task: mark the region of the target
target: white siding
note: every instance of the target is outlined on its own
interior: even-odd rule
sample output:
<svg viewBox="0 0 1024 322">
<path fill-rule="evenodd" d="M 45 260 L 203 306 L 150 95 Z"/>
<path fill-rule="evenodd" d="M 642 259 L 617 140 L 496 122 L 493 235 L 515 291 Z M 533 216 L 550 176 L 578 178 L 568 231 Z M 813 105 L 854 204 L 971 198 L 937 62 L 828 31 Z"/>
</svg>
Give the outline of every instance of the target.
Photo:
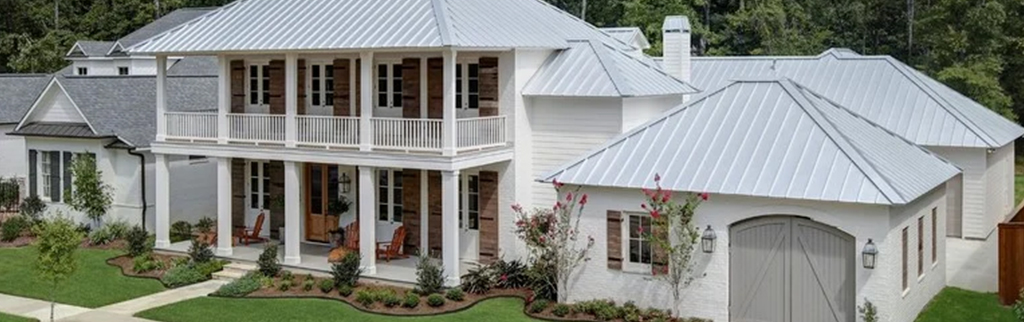
<svg viewBox="0 0 1024 322">
<path fill-rule="evenodd" d="M 60 88 L 57 84 L 53 83 L 47 90 L 37 104 L 33 108 L 31 115 L 27 115 L 25 124 L 29 124 L 35 122 L 52 122 L 75 123 L 85 123 L 86 121 L 70 99 Z"/>
<path fill-rule="evenodd" d="M 10 136 L 6 134 L 14 131 L 16 125 L 0 125 L 0 177 L 10 178 L 11 177 L 26 177 L 28 173 L 27 164 L 27 156 L 24 137 L 18 136 Z"/>
<path fill-rule="evenodd" d="M 987 196 L 986 205 L 986 213 L 990 215 L 985 219 L 992 220 L 988 223 L 992 228 L 1004 220 L 1014 208 L 1014 145 L 1012 141 L 1011 143 L 992 152 L 987 154 L 986 185 Z"/>
<path fill-rule="evenodd" d="M 967 238 L 985 239 L 994 228 L 995 217 L 986 211 L 988 190 L 987 175 L 987 149 L 979 148 L 928 147 L 927 148 L 947 159 L 963 170 L 962 210 L 962 237 Z"/>
<path fill-rule="evenodd" d="M 626 132 L 653 119 L 668 110 L 682 104 L 682 95 L 671 95 L 667 96 L 623 98 L 622 117 L 622 132 Z"/>
</svg>

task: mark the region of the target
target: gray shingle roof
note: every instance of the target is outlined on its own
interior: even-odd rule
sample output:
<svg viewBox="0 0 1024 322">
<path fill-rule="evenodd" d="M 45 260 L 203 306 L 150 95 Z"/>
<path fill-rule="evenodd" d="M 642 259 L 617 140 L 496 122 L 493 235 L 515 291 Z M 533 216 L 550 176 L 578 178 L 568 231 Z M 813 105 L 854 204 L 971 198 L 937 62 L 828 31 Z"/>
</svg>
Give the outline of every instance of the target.
<svg viewBox="0 0 1024 322">
<path fill-rule="evenodd" d="M 780 198 L 893 205 L 906 204 L 940 185 L 960 171 L 953 165 L 790 80 L 767 80 L 763 81 L 737 81 L 672 110 L 662 116 L 615 139 L 593 152 L 543 177 L 547 182 L 554 179 L 571 184 L 629 188 L 652 187 L 654 173 L 661 174 L 663 187 L 669 190 Z"/>
<path fill-rule="evenodd" d="M 189 56 L 183 58 L 172 65 L 168 70 L 168 76 L 217 76 L 218 61 L 216 57 L 212 56 Z"/>
<path fill-rule="evenodd" d="M 523 95 L 529 96 L 596 97 L 629 97 L 697 93 L 697 89 L 671 76 L 654 66 L 600 42 L 582 40 L 578 41 L 570 41 L 571 47 L 551 56 L 534 76 L 530 80 L 523 90 Z"/>
<path fill-rule="evenodd" d="M 861 56 L 848 49 L 832 49 L 818 56 L 790 57 L 695 57 L 692 63 L 692 83 L 700 88 L 712 89 L 724 86 L 737 79 L 786 77 L 801 83 L 891 131 L 919 145 L 932 146 L 975 147 L 995 148 L 1003 146 L 1024 134 L 1023 128 L 948 87 L 889 56 Z"/>
<path fill-rule="evenodd" d="M 632 48 L 594 27 L 540 0 L 239 0 L 171 31 L 139 43 L 128 49 L 132 53 L 201 53 L 243 51 L 270 51 L 387 48 L 436 48 L 448 46 L 478 48 L 568 48 L 567 39 L 600 39 L 624 49 Z"/>
<path fill-rule="evenodd" d="M 89 127 L 88 124 L 82 123 L 34 123 L 23 126 L 15 132 L 9 133 L 14 135 L 27 136 L 61 137 L 66 138 L 98 138 L 111 137 L 111 135 L 104 136 L 95 134 Z"/>
<path fill-rule="evenodd" d="M 36 74 L 9 74 L 5 75 L 0 75 L 0 124 L 7 124 L 18 123 L 34 102 L 46 86 L 51 77 L 50 75 Z"/>
<path fill-rule="evenodd" d="M 116 42 L 102 41 L 92 41 L 82 40 L 77 42 L 68 53 L 67 57 L 102 57 L 107 55 L 107 54 L 115 43 Z M 81 54 L 78 53 L 80 49 Z"/>
</svg>

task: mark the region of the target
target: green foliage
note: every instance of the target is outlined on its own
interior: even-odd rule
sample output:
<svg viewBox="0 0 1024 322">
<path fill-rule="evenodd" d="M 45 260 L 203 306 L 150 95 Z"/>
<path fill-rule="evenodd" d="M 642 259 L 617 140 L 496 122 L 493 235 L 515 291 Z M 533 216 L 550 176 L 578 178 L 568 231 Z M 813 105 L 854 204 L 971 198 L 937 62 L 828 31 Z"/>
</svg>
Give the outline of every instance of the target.
<svg viewBox="0 0 1024 322">
<path fill-rule="evenodd" d="M 303 281 L 303 290 L 307 292 L 311 291 L 314 287 L 315 285 L 315 281 L 313 280 L 308 280 L 308 279 Z"/>
<path fill-rule="evenodd" d="M 78 249 L 83 237 L 77 230 L 73 222 L 58 212 L 57 216 L 51 219 L 43 221 L 34 227 L 37 237 L 36 245 L 38 252 L 35 268 L 40 278 L 52 285 L 50 296 L 51 308 L 51 322 L 53 319 L 56 294 L 61 285 L 78 269 L 78 264 L 75 258 L 75 253 Z"/>
<path fill-rule="evenodd" d="M 258 274 L 250 273 L 236 280 L 222 286 L 214 293 L 215 295 L 229 297 L 243 297 L 259 289 L 261 285 L 259 280 L 260 276 Z"/>
<path fill-rule="evenodd" d="M 108 212 L 113 200 L 112 187 L 102 181 L 102 171 L 98 170 L 96 164 L 95 155 L 88 153 L 81 153 L 76 155 L 73 159 L 71 167 L 72 176 L 74 177 L 73 184 L 74 190 L 65 192 L 66 202 L 74 210 L 85 213 L 87 217 L 95 221 L 99 221 Z"/>
<path fill-rule="evenodd" d="M 188 253 L 190 259 L 190 263 L 193 265 L 206 263 L 211 261 L 213 259 L 214 255 L 213 251 L 210 245 L 198 239 L 193 239 L 189 248 Z"/>
<path fill-rule="evenodd" d="M 357 292 L 356 295 L 356 302 L 359 303 L 365 307 L 371 307 L 374 302 L 376 302 L 376 296 L 372 291 L 364 289 Z"/>
<path fill-rule="evenodd" d="M 142 226 L 135 226 L 130 230 L 125 238 L 128 255 L 132 257 L 137 257 L 152 251 L 153 244 L 150 241 L 148 232 Z"/>
<path fill-rule="evenodd" d="M 19 193 L 20 187 L 16 178 L 4 178 L 0 177 L 0 209 L 12 209 L 19 204 Z"/>
<path fill-rule="evenodd" d="M 318 286 L 321 291 L 326 294 L 326 293 L 330 293 L 334 288 L 334 282 L 331 280 L 324 279 L 326 280 L 321 280 Z"/>
<path fill-rule="evenodd" d="M 1024 289 L 1022 289 L 1019 294 L 1018 300 L 1013 304 L 1012 309 L 1014 313 L 1017 318 L 1018 322 L 1024 322 Z M 874 321 L 867 321 L 865 318 L 865 322 L 876 322 Z"/>
<path fill-rule="evenodd" d="M 495 286 L 499 288 L 512 289 L 526 287 L 529 283 L 529 278 L 526 273 L 527 267 L 522 261 L 518 260 L 507 261 L 503 259 L 500 259 L 490 265 L 494 272 L 494 276 L 496 279 Z"/>
<path fill-rule="evenodd" d="M 346 285 L 341 285 L 337 287 L 339 295 L 343 297 L 347 297 L 351 295 L 353 291 L 353 290 L 352 286 Z"/>
<path fill-rule="evenodd" d="M 534 301 L 529 305 L 529 311 L 532 313 L 539 313 L 541 312 L 548 307 L 549 303 L 549 301 L 543 299 L 539 299 Z"/>
<path fill-rule="evenodd" d="M 33 220 L 33 221 L 37 221 L 41 219 L 41 217 L 47 206 L 38 196 L 31 196 L 24 199 L 21 204 L 19 209 L 21 214 L 22 215 Z"/>
<path fill-rule="evenodd" d="M 415 308 L 419 305 L 420 301 L 420 299 L 418 295 L 413 292 L 408 292 L 405 297 L 403 301 L 402 306 L 408 308 Z"/>
<path fill-rule="evenodd" d="M 170 234 L 170 238 L 172 242 L 178 242 L 188 240 L 192 238 L 192 225 L 186 221 L 177 221 L 171 225 Z"/>
<path fill-rule="evenodd" d="M 7 219 L 0 228 L 0 241 L 5 242 L 10 242 L 20 237 L 22 233 L 30 229 L 32 224 L 28 218 L 24 216 L 14 216 Z"/>
<path fill-rule="evenodd" d="M 270 277 L 276 276 L 281 270 L 281 266 L 278 259 L 278 246 L 274 243 L 267 243 L 257 261 L 259 270 L 264 275 Z"/>
<path fill-rule="evenodd" d="M 118 220 L 116 221 L 110 222 L 92 231 L 89 237 L 90 241 L 93 245 L 103 245 L 126 238 L 130 229 L 129 225 L 124 221 Z"/>
<path fill-rule="evenodd" d="M 552 314 L 553 314 L 558 317 L 564 317 L 570 313 L 570 308 L 568 305 L 561 303 L 556 303 L 552 310 Z"/>
<path fill-rule="evenodd" d="M 287 270 L 284 270 L 280 272 L 280 276 L 282 280 L 294 281 L 294 276 L 292 272 Z"/>
<path fill-rule="evenodd" d="M 389 292 L 382 295 L 380 300 L 384 305 L 386 307 L 390 308 L 398 306 L 402 304 L 402 300 L 395 292 Z"/>
<path fill-rule="evenodd" d="M 662 189 L 660 175 L 654 174 L 655 190 L 641 189 L 647 199 L 641 207 L 649 213 L 651 220 L 651 231 L 639 231 L 642 237 L 651 243 L 653 257 L 652 273 L 656 279 L 668 285 L 672 292 L 673 298 L 676 303 L 680 300 L 682 288 L 686 287 L 693 279 L 692 273 L 694 264 L 693 257 L 700 236 L 700 232 L 694 221 L 696 210 L 703 200 L 707 200 L 709 194 L 689 194 L 680 202 L 675 199 L 670 191 Z"/>
<path fill-rule="evenodd" d="M 291 280 L 281 280 L 277 289 L 283 292 L 288 291 L 293 285 L 293 281 Z"/>
<path fill-rule="evenodd" d="M 215 222 L 212 218 L 208 217 L 202 217 L 194 226 L 196 231 L 203 234 L 212 232 Z"/>
<path fill-rule="evenodd" d="M 147 253 L 134 257 L 133 262 L 133 270 L 137 273 L 144 273 L 164 268 L 163 262 L 153 258 L 151 254 Z"/>
<path fill-rule="evenodd" d="M 183 265 L 179 266 L 176 266 L 168 270 L 160 280 L 166 285 L 173 288 L 205 281 L 209 278 L 207 275 L 203 275 L 198 269 L 190 265 Z"/>
<path fill-rule="evenodd" d="M 436 293 L 440 293 L 444 286 L 444 269 L 427 256 L 421 256 L 416 268 L 417 279 L 416 292 L 422 295 L 427 295 Z"/>
<path fill-rule="evenodd" d="M 444 305 L 445 303 L 445 298 L 439 294 L 432 294 L 427 297 L 427 304 L 432 307 L 439 307 Z"/>
<path fill-rule="evenodd" d="M 450 300 L 454 301 L 459 302 L 463 301 L 465 296 L 464 292 L 459 288 L 451 288 L 445 293 L 445 297 Z"/>
<path fill-rule="evenodd" d="M 362 270 L 360 267 L 360 254 L 353 252 L 349 252 L 338 262 L 333 264 L 331 272 L 335 285 L 339 287 L 344 286 L 354 287 L 361 276 Z"/>
<path fill-rule="evenodd" d="M 549 260 L 536 260 L 530 268 L 526 272 L 529 282 L 530 289 L 532 290 L 537 298 L 555 301 L 558 299 L 557 278 L 556 271 L 553 262 Z"/>
<path fill-rule="evenodd" d="M 493 271 L 487 266 L 482 266 L 469 270 L 466 274 L 461 277 L 462 282 L 460 287 L 467 292 L 475 294 L 483 294 L 488 292 L 493 287 L 494 283 Z"/>
<path fill-rule="evenodd" d="M 865 322 L 878 322 L 877 307 L 873 303 L 866 299 L 863 306 L 858 306 L 858 311 L 861 315 L 862 320 Z"/>
<path fill-rule="evenodd" d="M 213 260 L 203 263 L 192 263 L 191 266 L 195 269 L 202 275 L 208 278 L 210 278 L 214 272 L 221 271 L 226 263 L 227 262 L 218 260 Z"/>
</svg>

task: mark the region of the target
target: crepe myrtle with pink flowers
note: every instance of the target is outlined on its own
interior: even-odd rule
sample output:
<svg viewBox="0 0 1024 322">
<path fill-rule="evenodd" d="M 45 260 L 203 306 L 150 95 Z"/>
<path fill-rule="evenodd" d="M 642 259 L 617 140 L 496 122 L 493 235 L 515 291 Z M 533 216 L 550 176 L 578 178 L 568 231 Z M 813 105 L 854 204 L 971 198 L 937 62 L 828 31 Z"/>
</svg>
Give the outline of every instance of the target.
<svg viewBox="0 0 1024 322">
<path fill-rule="evenodd" d="M 693 258 L 700 235 L 698 228 L 694 223 L 695 211 L 698 206 L 710 196 L 706 193 L 696 194 L 692 193 L 686 194 L 681 202 L 674 199 L 672 192 L 662 188 L 660 175 L 654 174 L 655 189 L 641 189 L 646 199 L 641 208 L 648 212 L 652 220 L 651 231 L 643 231 L 643 225 L 638 233 L 649 241 L 652 246 L 653 257 L 652 264 L 652 275 L 658 280 L 664 281 L 672 289 L 674 301 L 678 304 L 681 291 L 693 281 Z"/>
<path fill-rule="evenodd" d="M 534 265 L 551 265 L 554 269 L 557 298 L 558 302 L 564 303 L 569 297 L 569 281 L 573 275 L 577 274 L 581 264 L 589 260 L 589 252 L 596 242 L 591 235 L 581 239 L 579 225 L 583 210 L 587 202 L 587 195 L 579 193 L 579 187 L 570 191 L 565 191 L 563 184 L 555 180 L 553 184 L 558 197 L 556 203 L 550 208 L 537 208 L 530 212 L 525 211 L 520 205 L 516 204 L 511 207 L 517 215 L 515 234 L 527 244 Z"/>
</svg>

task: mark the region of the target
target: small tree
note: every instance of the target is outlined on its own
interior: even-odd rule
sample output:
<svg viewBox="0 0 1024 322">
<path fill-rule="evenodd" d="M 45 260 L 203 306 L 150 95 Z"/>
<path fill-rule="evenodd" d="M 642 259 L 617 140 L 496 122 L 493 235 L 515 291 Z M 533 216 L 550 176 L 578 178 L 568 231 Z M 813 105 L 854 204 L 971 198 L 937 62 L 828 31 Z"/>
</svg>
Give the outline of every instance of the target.
<svg viewBox="0 0 1024 322">
<path fill-rule="evenodd" d="M 73 177 L 73 181 L 74 191 L 66 191 L 67 201 L 72 208 L 77 211 L 83 212 L 95 223 L 99 223 L 110 207 L 112 202 L 112 187 L 102 181 L 102 172 L 97 169 L 96 162 L 94 155 L 86 153 L 76 155 L 72 162 L 71 170 Z"/>
<path fill-rule="evenodd" d="M 862 320 L 865 322 L 878 322 L 877 312 L 877 308 L 873 303 L 866 299 L 863 306 L 858 306 L 858 310 L 861 315 Z"/>
<path fill-rule="evenodd" d="M 563 193 L 564 185 L 556 180 L 553 182 L 558 198 L 554 206 L 550 209 L 538 209 L 531 213 L 527 213 L 517 204 L 512 207 L 517 215 L 516 228 L 515 232 L 520 239 L 525 241 L 530 251 L 534 265 L 550 265 L 554 271 L 558 302 L 564 303 L 569 298 L 568 285 L 571 277 L 576 274 L 582 263 L 589 260 L 588 254 L 596 241 L 589 235 L 581 246 L 579 242 L 580 236 L 579 224 L 587 198 L 587 194 L 579 195 L 579 188 Z"/>
<path fill-rule="evenodd" d="M 693 263 L 692 259 L 700 234 L 698 229 L 694 222 L 695 210 L 703 200 L 707 199 L 708 194 L 688 194 L 684 202 L 680 203 L 673 200 L 671 191 L 664 190 L 660 184 L 660 176 L 656 174 L 655 179 L 656 190 L 642 189 L 647 201 L 641 207 L 650 213 L 652 221 L 650 232 L 640 232 L 643 237 L 650 241 L 654 254 L 653 258 L 652 273 L 656 278 L 665 282 L 671 287 L 675 303 L 679 302 L 682 288 L 687 287 L 692 280 Z"/>
<path fill-rule="evenodd" d="M 0 177 L 0 209 L 9 210 L 14 209 L 18 204 L 20 191 L 20 186 L 17 180 L 13 178 L 4 178 Z"/>
<path fill-rule="evenodd" d="M 84 237 L 77 229 L 73 222 L 58 212 L 57 216 L 42 222 L 36 226 L 38 254 L 36 262 L 36 270 L 42 279 L 51 284 L 50 300 L 51 304 L 50 321 L 54 320 L 55 299 L 57 291 L 65 280 L 77 270 L 77 262 L 75 258 L 75 253 Z"/>
</svg>

